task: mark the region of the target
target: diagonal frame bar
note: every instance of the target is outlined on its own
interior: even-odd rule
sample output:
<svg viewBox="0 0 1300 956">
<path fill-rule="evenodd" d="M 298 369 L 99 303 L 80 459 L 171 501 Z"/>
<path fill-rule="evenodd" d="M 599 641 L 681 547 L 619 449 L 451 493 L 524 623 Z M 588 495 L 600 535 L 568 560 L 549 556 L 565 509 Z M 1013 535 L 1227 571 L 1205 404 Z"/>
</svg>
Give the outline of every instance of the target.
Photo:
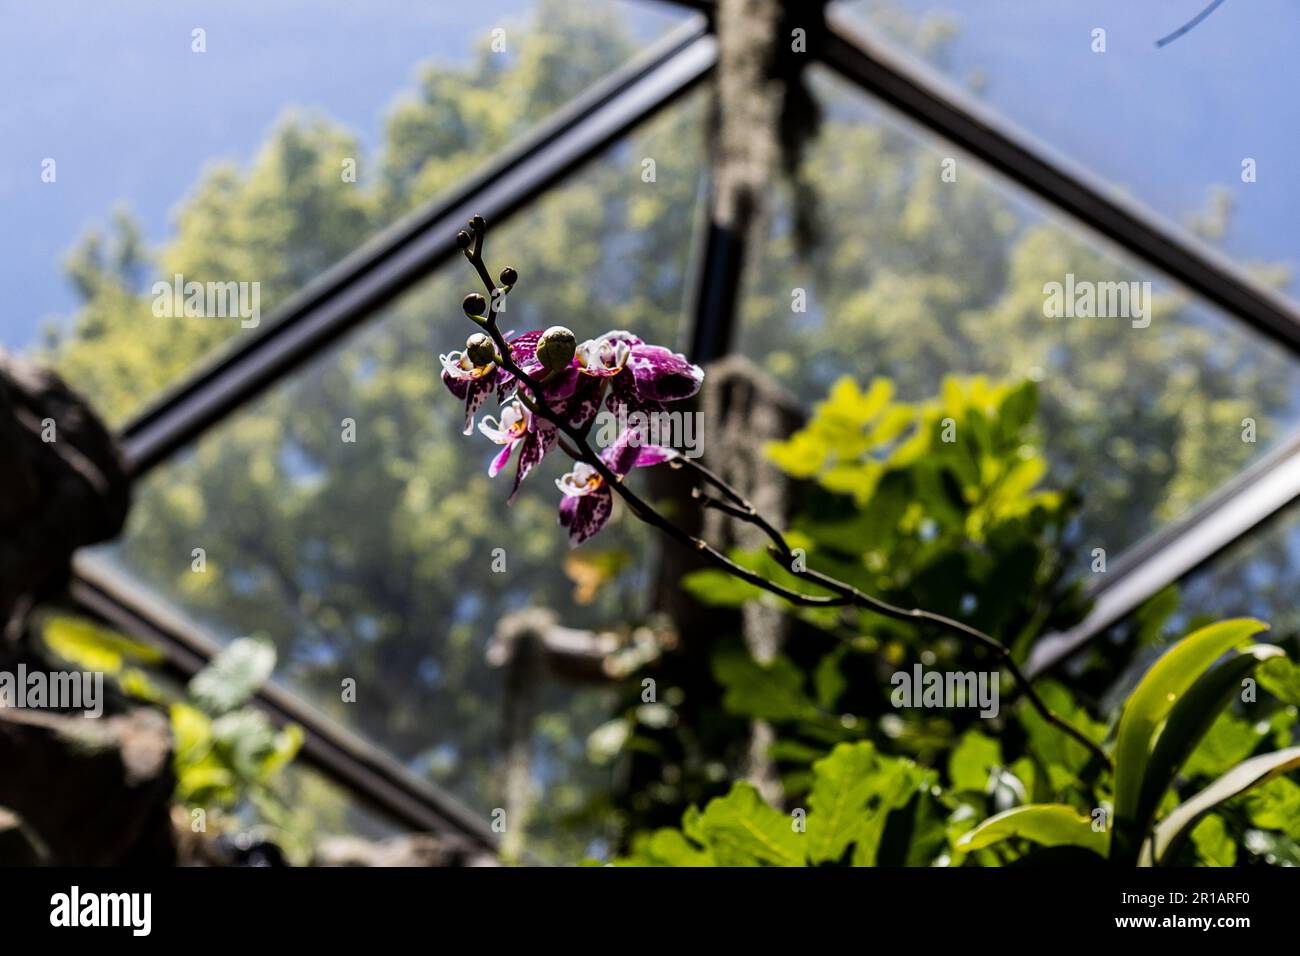
<svg viewBox="0 0 1300 956">
<path fill-rule="evenodd" d="M 268 684 L 259 689 L 253 702 L 279 726 L 295 722 L 305 731 L 300 758 L 390 818 L 421 832 L 458 833 L 486 851 L 495 851 L 497 840 L 486 819 L 475 813 L 448 792 L 413 773 L 381 749 L 354 734 L 279 685 Z M 157 601 L 151 594 L 99 559 L 85 554 L 77 556 L 69 597 L 74 606 L 116 629 L 139 637 L 164 652 L 163 668 L 172 676 L 186 682 L 214 657 L 220 646 L 186 618 Z"/>
<path fill-rule="evenodd" d="M 1210 495 L 1181 520 L 1155 533 L 1119 557 L 1110 571 L 1092 591 L 1095 603 L 1088 616 L 1070 631 L 1042 637 L 1033 647 L 1025 669 L 1030 680 L 1052 670 L 1094 638 L 1138 608 L 1147 599 L 1205 565 L 1250 531 L 1263 525 L 1300 497 L 1300 432 L 1296 432 L 1287 441 Z"/>
<path fill-rule="evenodd" d="M 284 305 L 259 331 L 162 396 L 124 429 L 120 440 L 130 474 L 138 477 L 202 434 L 207 429 L 302 364 L 458 253 L 454 236 L 472 214 L 482 214 L 500 223 L 631 129 L 690 90 L 711 71 L 716 59 L 716 44 L 703 17 L 695 17 L 642 56 L 579 97 L 520 144 L 410 218 L 383 233 L 332 268 Z"/>
<path fill-rule="evenodd" d="M 1222 254 L 1182 232 L 1146 208 L 1117 195 L 1104 184 L 1059 156 L 1051 156 L 1020 130 L 925 67 L 856 32 L 842 11 L 832 7 L 828 12 L 828 29 L 821 52 L 824 62 L 867 93 L 960 148 L 1022 188 L 1034 194 L 1128 252 L 1145 261 L 1197 295 L 1277 341 L 1293 353 L 1300 354 L 1300 306 L 1254 280 Z"/>
<path fill-rule="evenodd" d="M 1181 285 L 1285 347 L 1292 355 L 1300 355 L 1300 307 L 1257 282 L 1220 253 L 1189 237 L 1138 204 L 1115 196 L 1109 189 L 1059 157 L 1050 156 L 1002 118 L 917 63 L 864 36 L 832 4 L 827 13 L 827 31 L 819 51 L 823 62 L 874 98 L 960 148 L 1007 179 L 1040 198 L 1114 244 L 1154 266 Z M 1215 492 L 1183 518 L 1120 556 L 1112 572 L 1092 591 L 1097 603 L 1087 619 L 1068 633 L 1046 636 L 1034 647 L 1026 672 L 1030 679 L 1052 669 L 1163 588 L 1195 570 L 1300 497 L 1300 437 L 1296 435 Z"/>
</svg>

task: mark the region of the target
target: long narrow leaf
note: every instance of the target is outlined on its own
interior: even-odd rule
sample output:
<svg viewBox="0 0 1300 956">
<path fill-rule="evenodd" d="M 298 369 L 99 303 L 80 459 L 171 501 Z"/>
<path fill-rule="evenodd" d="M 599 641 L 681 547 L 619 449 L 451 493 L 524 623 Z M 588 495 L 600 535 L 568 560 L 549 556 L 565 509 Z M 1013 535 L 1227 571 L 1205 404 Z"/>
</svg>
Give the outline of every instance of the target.
<svg viewBox="0 0 1300 956">
<path fill-rule="evenodd" d="M 1115 812 L 1117 828 L 1134 824 L 1155 732 L 1177 701 L 1216 660 L 1229 650 L 1242 644 L 1253 635 L 1267 629 L 1266 623 L 1251 619 L 1233 619 L 1202 628 L 1180 641 L 1155 662 L 1126 701 L 1118 726 L 1115 756 Z"/>
<path fill-rule="evenodd" d="M 1012 837 L 1021 837 L 1046 846 L 1076 846 L 1104 855 L 1107 849 L 1107 833 L 1094 830 L 1090 819 L 1079 814 L 1073 807 L 1062 804 L 1034 804 L 1014 808 L 987 819 L 957 841 L 956 848 L 963 852 L 972 852 Z"/>
<path fill-rule="evenodd" d="M 1144 839 L 1163 794 L 1172 783 L 1179 770 L 1200 742 L 1220 713 L 1240 689 L 1242 680 L 1263 660 L 1283 655 L 1284 651 L 1274 645 L 1253 645 L 1236 656 L 1200 675 L 1174 706 L 1158 737 L 1148 762 L 1134 823 L 1134 843 L 1140 843 Z"/>
<path fill-rule="evenodd" d="M 1154 860 L 1164 863 L 1174 859 L 1192 827 L 1202 815 L 1224 801 L 1249 790 L 1281 774 L 1300 767 L 1300 746 L 1259 756 L 1244 761 L 1168 814 L 1156 827 L 1151 850 Z"/>
</svg>

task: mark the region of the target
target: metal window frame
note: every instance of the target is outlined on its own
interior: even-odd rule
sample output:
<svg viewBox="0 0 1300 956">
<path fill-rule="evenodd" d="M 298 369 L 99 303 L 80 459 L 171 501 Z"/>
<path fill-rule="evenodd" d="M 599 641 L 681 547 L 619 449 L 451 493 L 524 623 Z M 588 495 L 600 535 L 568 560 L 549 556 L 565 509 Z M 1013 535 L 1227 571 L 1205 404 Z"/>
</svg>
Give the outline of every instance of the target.
<svg viewBox="0 0 1300 956">
<path fill-rule="evenodd" d="M 126 427 L 120 438 L 133 476 L 138 477 L 191 443 L 216 423 L 335 341 L 455 254 L 453 234 L 470 214 L 481 212 L 499 221 L 516 212 L 578 166 L 696 85 L 713 67 L 717 54 L 709 0 L 666 0 L 704 13 L 571 104 L 523 142 L 415 215 L 368 243 L 287 303 L 262 329 L 172 389 Z M 933 132 L 1089 229 L 1159 269 L 1209 302 L 1300 354 L 1300 308 L 1254 281 L 1230 261 L 1041 148 L 1006 121 L 920 66 L 863 35 L 833 3 L 810 54 L 872 97 Z M 1182 578 L 1300 497 L 1300 434 L 1210 496 L 1182 520 L 1148 538 L 1120 557 L 1095 592 L 1096 605 L 1088 620 L 1067 634 L 1049 636 L 1038 643 L 1029 662 L 1031 675 L 1050 670 L 1167 584 Z M 490 846 L 491 835 L 455 801 L 277 687 L 259 694 L 257 703 L 279 720 L 293 719 L 308 729 L 305 756 L 315 766 L 374 805 L 418 828 L 454 829 Z M 162 645 L 177 673 L 190 673 L 211 657 L 216 645 L 191 625 L 176 619 L 107 568 L 84 557 L 78 559 L 71 589 L 73 601 L 93 614 Z M 743 261 L 745 250 L 736 238 L 710 235 L 697 247 L 695 309 L 689 338 L 694 356 L 707 359 L 726 353 L 735 324 L 739 268 L 717 266 Z"/>
<path fill-rule="evenodd" d="M 822 61 L 865 93 L 946 140 L 1097 235 L 1151 265 L 1207 301 L 1300 356 L 1300 306 L 1260 284 L 1217 251 L 1188 236 L 1137 203 L 1121 197 L 1087 173 L 1048 152 L 1020 130 L 925 67 L 862 35 L 843 10 L 828 9 Z M 1067 633 L 1048 635 L 1036 642 L 1026 672 L 1032 678 L 1054 668 L 1165 587 L 1185 577 L 1300 498 L 1300 432 L 1217 490 L 1181 519 L 1145 538 L 1118 558 L 1111 572 L 1090 587 L 1096 603 L 1088 618 Z"/>
<path fill-rule="evenodd" d="M 205 431 L 307 361 L 458 253 L 454 237 L 471 215 L 482 214 L 500 224 L 581 165 L 696 86 L 714 66 L 717 45 L 704 18 L 696 16 L 633 61 L 568 104 L 520 143 L 407 219 L 385 231 L 332 268 L 278 309 L 263 327 L 166 392 L 126 426 L 119 437 L 130 475 L 138 477 L 202 435 Z"/>
</svg>

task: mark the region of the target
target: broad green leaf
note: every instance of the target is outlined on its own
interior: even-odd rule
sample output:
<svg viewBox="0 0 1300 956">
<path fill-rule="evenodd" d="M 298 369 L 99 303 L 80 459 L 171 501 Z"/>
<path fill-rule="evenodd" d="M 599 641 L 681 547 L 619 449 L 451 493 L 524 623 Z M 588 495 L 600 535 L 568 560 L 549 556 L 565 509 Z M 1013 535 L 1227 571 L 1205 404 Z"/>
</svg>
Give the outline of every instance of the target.
<svg viewBox="0 0 1300 956">
<path fill-rule="evenodd" d="M 758 664 L 744 649 L 735 648 L 721 651 L 715 655 L 713 662 L 714 675 L 725 690 L 723 705 L 728 712 L 757 719 L 782 720 L 816 718 L 818 711 L 803 689 L 803 672 L 786 658 L 779 657 L 767 665 Z"/>
<path fill-rule="evenodd" d="M 1214 815 L 1207 815 L 1191 830 L 1191 839 L 1196 848 L 1199 859 L 1207 866 L 1230 867 L 1236 865 L 1236 843 L 1227 832 L 1222 816 Z"/>
<path fill-rule="evenodd" d="M 1152 750 L 1143 779 L 1138 805 L 1133 820 L 1116 820 L 1116 840 L 1130 841 L 1135 853 L 1150 824 L 1162 795 L 1172 784 L 1177 773 L 1220 714 L 1240 688 L 1242 680 L 1263 660 L 1282 655 L 1281 649 L 1271 645 L 1255 645 L 1245 649 L 1238 655 L 1200 674 L 1173 706 Z M 1126 831 L 1122 837 L 1119 831 L 1122 826 Z"/>
<path fill-rule="evenodd" d="M 847 650 L 846 645 L 841 645 L 833 651 L 823 656 L 816 666 L 813 675 L 813 682 L 818 706 L 828 711 L 834 709 L 840 696 L 849 685 L 841 670 L 840 663 Z"/>
<path fill-rule="evenodd" d="M 936 796 L 933 787 L 928 785 L 912 785 L 900 805 L 879 817 L 882 823 L 881 831 L 878 836 L 872 835 L 877 846 L 874 861 L 858 851 L 869 849 L 871 844 L 866 840 L 860 840 L 854 855 L 854 866 L 873 864 L 883 866 L 927 867 L 935 864 L 938 857 L 948 851 L 949 841 L 946 824 L 947 809 Z"/>
<path fill-rule="evenodd" d="M 917 793 L 932 786 L 935 774 L 904 758 L 878 757 L 876 789 L 879 796 L 871 804 L 872 811 L 864 817 L 855 837 L 851 864 L 857 868 L 877 865 L 886 830 L 895 813 L 912 811 L 909 829 L 915 839 L 909 840 L 903 855 L 923 844 L 932 845 L 936 837 L 940 842 L 947 839 L 942 820 L 931 802 L 916 802 Z"/>
<path fill-rule="evenodd" d="M 770 865 L 795 867 L 805 865 L 801 835 L 795 831 L 791 818 L 767 805 L 753 786 L 747 783 L 736 783 L 726 796 L 713 799 L 690 825 L 687 834 L 703 843 L 721 866 L 741 866 Z"/>
<path fill-rule="evenodd" d="M 711 853 L 692 844 L 681 831 L 665 828 L 646 834 L 639 834 L 634 838 L 630 854 L 615 861 L 616 866 L 708 867 L 716 865 Z"/>
<path fill-rule="evenodd" d="M 1013 808 L 989 818 L 958 840 L 957 849 L 964 852 L 973 852 L 1012 837 L 1021 837 L 1045 846 L 1077 846 L 1105 856 L 1107 848 L 1107 833 L 1094 830 L 1091 819 L 1079 814 L 1073 807 L 1062 804 L 1035 804 Z"/>
<path fill-rule="evenodd" d="M 837 746 L 829 755 L 813 764 L 815 780 L 808 798 L 809 810 L 807 828 L 808 857 L 813 863 L 832 862 L 840 859 L 857 834 L 857 830 L 867 812 L 867 804 L 880 785 L 876 772 L 876 752 L 873 743 L 864 741 Z"/>
<path fill-rule="evenodd" d="M 1263 829 L 1280 830 L 1295 838 L 1300 838 L 1300 786 L 1285 776 L 1279 776 L 1254 789 L 1245 796 L 1244 801 L 1252 824 Z"/>
<path fill-rule="evenodd" d="M 1251 619 L 1234 619 L 1210 625 L 1187 636 L 1172 647 L 1153 664 L 1126 701 L 1118 725 L 1115 753 L 1115 810 L 1116 826 L 1137 820 L 1142 788 L 1155 733 L 1179 699 L 1194 683 L 1201 674 L 1226 652 L 1242 644 L 1255 634 L 1267 629 L 1266 623 Z"/>
<path fill-rule="evenodd" d="M 1229 798 L 1236 796 L 1300 766 L 1300 746 L 1259 756 L 1245 761 L 1169 813 L 1156 827 L 1149 853 L 1159 864 L 1174 859 L 1191 826 L 1204 814 Z"/>
<path fill-rule="evenodd" d="M 966 732 L 949 756 L 948 769 L 953 789 L 957 791 L 969 790 L 983 792 L 988 785 L 993 769 L 1003 765 L 1001 747 L 998 741 L 974 729 Z"/>
<path fill-rule="evenodd" d="M 1045 785 L 1058 792 L 1070 785 L 1091 759 L 1089 751 L 1081 744 L 1047 721 L 1027 701 L 1023 700 L 1017 705 L 1017 717 L 1029 739 L 1030 750 L 1047 771 Z M 1079 706 L 1065 687 L 1054 681 L 1044 681 L 1038 689 L 1043 700 L 1052 711 L 1094 740 L 1101 740 L 1105 732 L 1105 725 L 1093 720 L 1083 707 Z"/>
<path fill-rule="evenodd" d="M 1278 658 L 1267 662 L 1260 667 L 1258 674 L 1259 683 L 1265 690 L 1284 703 L 1294 706 L 1300 706 L 1300 665 L 1288 659 Z"/>
<path fill-rule="evenodd" d="M 268 717 L 261 711 L 250 708 L 241 708 L 224 714 L 214 720 L 212 726 L 213 737 L 221 755 L 225 758 L 240 777 L 246 780 L 257 779 L 262 763 L 274 749 L 276 732 Z"/>
<path fill-rule="evenodd" d="M 1235 716 L 1226 710 L 1219 714 L 1200 743 L 1183 765 L 1182 775 L 1188 778 L 1199 776 L 1207 777 L 1212 779 L 1221 775 L 1250 756 L 1257 748 L 1264 736 L 1255 724 Z"/>
<path fill-rule="evenodd" d="M 690 572 L 681 578 L 681 585 L 690 595 L 704 605 L 720 607 L 738 607 L 749 601 L 761 598 L 765 592 L 761 589 L 720 570 L 708 568 Z"/>
<path fill-rule="evenodd" d="M 220 652 L 214 660 L 190 681 L 189 690 L 194 700 L 209 713 L 220 714 L 238 707 L 245 703 L 267 679 L 273 671 L 276 657 L 274 648 L 266 641 L 250 638 L 241 638 L 234 641 Z"/>
</svg>

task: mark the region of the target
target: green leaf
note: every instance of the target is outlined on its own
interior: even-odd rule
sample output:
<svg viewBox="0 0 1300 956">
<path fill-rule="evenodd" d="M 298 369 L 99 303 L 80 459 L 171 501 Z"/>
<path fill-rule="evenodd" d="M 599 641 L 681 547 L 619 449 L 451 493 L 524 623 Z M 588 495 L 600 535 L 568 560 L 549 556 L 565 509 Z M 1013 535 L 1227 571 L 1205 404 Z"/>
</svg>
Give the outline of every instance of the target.
<svg viewBox="0 0 1300 956">
<path fill-rule="evenodd" d="M 949 756 L 948 769 L 953 789 L 957 791 L 968 790 L 982 792 L 986 789 L 993 770 L 1003 765 L 1001 747 L 998 741 L 974 729 L 966 732 Z"/>
<path fill-rule="evenodd" d="M 1217 815 L 1210 815 L 1203 818 L 1191 832 L 1191 839 L 1196 848 L 1198 856 L 1203 863 L 1210 866 L 1229 867 L 1236 865 L 1236 843 L 1227 832 L 1223 819 Z"/>
<path fill-rule="evenodd" d="M 839 745 L 826 757 L 813 763 L 815 781 L 808 797 L 809 811 L 807 822 L 808 857 L 813 863 L 838 861 L 856 837 L 870 799 L 878 790 L 880 782 L 876 775 L 876 752 L 873 743 L 864 741 Z"/>
<path fill-rule="evenodd" d="M 803 690 L 803 672 L 785 657 L 778 657 L 768 665 L 760 665 L 744 649 L 732 648 L 718 651 L 713 660 L 714 676 L 725 689 L 723 705 L 728 712 L 757 719 L 775 720 L 810 719 L 818 716 L 817 709 Z"/>
<path fill-rule="evenodd" d="M 1262 660 L 1282 655 L 1281 649 L 1271 645 L 1254 645 L 1236 656 L 1200 674 L 1173 706 L 1152 750 L 1143 779 L 1138 805 L 1132 820 L 1116 820 L 1117 847 L 1122 843 L 1135 848 L 1139 847 L 1154 815 L 1163 793 L 1171 786 L 1178 771 L 1239 689 L 1242 681 Z M 1122 837 L 1119 832 L 1121 827 L 1126 829 Z"/>
<path fill-rule="evenodd" d="M 1251 619 L 1234 619 L 1210 625 L 1187 636 L 1172 647 L 1154 663 L 1126 701 L 1118 726 L 1115 754 L 1115 814 L 1117 830 L 1126 820 L 1129 827 L 1137 820 L 1143 783 L 1156 731 L 1179 699 L 1195 682 L 1199 676 L 1227 651 L 1242 644 L 1253 635 L 1267 629 L 1266 623 Z"/>
<path fill-rule="evenodd" d="M 665 828 L 646 834 L 638 834 L 633 840 L 631 851 L 628 855 L 615 861 L 615 866 L 627 866 L 696 867 L 716 865 L 710 852 L 699 848 L 692 844 L 681 831 Z"/>
<path fill-rule="evenodd" d="M 720 570 L 712 569 L 702 569 L 684 575 L 681 579 L 681 585 L 691 596 L 704 605 L 719 607 L 738 607 L 749 601 L 761 598 L 765 592 L 761 589 Z"/>
<path fill-rule="evenodd" d="M 834 709 L 841 694 L 847 689 L 848 683 L 841 670 L 840 663 L 847 650 L 846 645 L 841 645 L 833 651 L 823 656 L 814 670 L 813 681 L 817 705 L 823 709 L 829 711 Z"/>
<path fill-rule="evenodd" d="M 127 660 L 150 664 L 163 660 L 163 654 L 157 649 L 114 633 L 83 619 L 63 616 L 51 616 L 43 622 L 42 636 L 48 647 L 61 658 L 86 670 L 115 675 L 121 671 Z"/>
<path fill-rule="evenodd" d="M 1282 831 L 1294 838 L 1300 838 L 1300 786 L 1286 777 L 1282 776 L 1273 779 L 1251 791 L 1245 798 L 1247 812 L 1253 825 L 1265 829 Z"/>
<path fill-rule="evenodd" d="M 736 783 L 726 796 L 713 799 L 690 824 L 686 832 L 709 848 L 720 866 L 743 866 L 770 865 L 795 867 L 805 865 L 801 835 L 793 829 L 792 819 L 765 804 L 756 789 L 748 783 Z"/>
<path fill-rule="evenodd" d="M 1221 775 L 1250 756 L 1257 748 L 1264 736 L 1254 723 L 1233 716 L 1230 711 L 1221 712 L 1204 737 L 1183 766 L 1182 775 L 1190 779 L 1199 776 L 1213 779 Z"/>
<path fill-rule="evenodd" d="M 1266 662 L 1259 670 L 1258 675 L 1259 684 L 1272 695 L 1284 703 L 1294 706 L 1300 706 L 1300 665 L 1285 658 L 1278 658 Z"/>
<path fill-rule="evenodd" d="M 209 713 L 220 714 L 243 705 L 269 677 L 274 669 L 276 656 L 274 648 L 266 641 L 250 638 L 241 638 L 234 641 L 220 652 L 214 660 L 190 680 L 189 691 L 196 703 Z"/>
<path fill-rule="evenodd" d="M 964 852 L 973 852 L 1013 837 L 1024 838 L 1045 846 L 1077 846 L 1102 855 L 1107 852 L 1107 833 L 1094 830 L 1090 819 L 1079 814 L 1073 807 L 1062 804 L 1035 804 L 1014 808 L 991 817 L 959 839 L 956 848 Z"/>
<path fill-rule="evenodd" d="M 1174 859 L 1190 827 L 1204 814 L 1219 804 L 1300 766 L 1300 746 L 1259 756 L 1245 761 L 1169 813 L 1156 827 L 1149 853 L 1161 864 Z"/>
</svg>

